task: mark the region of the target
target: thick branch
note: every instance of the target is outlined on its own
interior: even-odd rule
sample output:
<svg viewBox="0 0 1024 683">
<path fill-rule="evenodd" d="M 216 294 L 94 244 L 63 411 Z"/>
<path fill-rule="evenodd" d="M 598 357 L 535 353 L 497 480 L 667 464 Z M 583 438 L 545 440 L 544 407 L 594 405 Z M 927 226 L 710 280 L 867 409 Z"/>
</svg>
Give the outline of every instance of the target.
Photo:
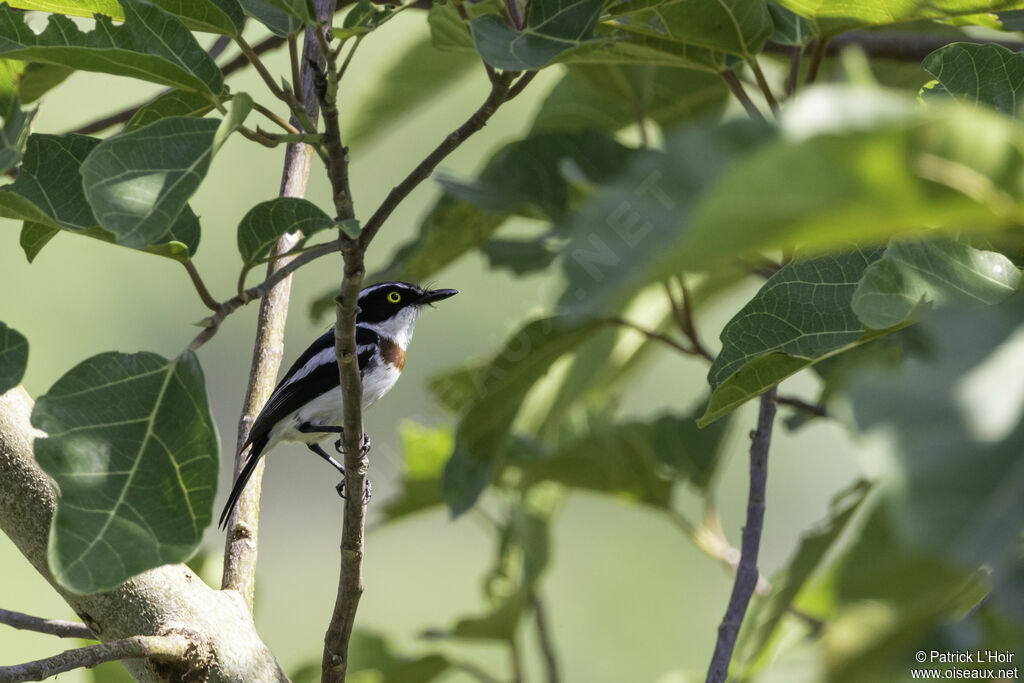
<svg viewBox="0 0 1024 683">
<path fill-rule="evenodd" d="M 743 530 L 740 561 L 726 613 L 719 627 L 716 645 L 706 678 L 706 683 L 721 683 L 725 681 L 738 634 L 751 597 L 758 583 L 759 574 L 757 560 L 764 518 L 768 455 L 776 410 L 775 395 L 777 390 L 773 387 L 761 396 L 758 422 L 756 431 L 752 433 L 752 443 L 750 449 L 750 479 L 746 523 Z"/>
<path fill-rule="evenodd" d="M 203 644 L 211 656 L 206 671 L 212 680 L 288 681 L 270 651 L 260 639 L 243 601 L 235 591 L 214 591 L 184 565 L 165 565 L 136 576 L 112 591 L 89 595 L 72 594 L 58 585 L 50 572 L 47 561 L 48 538 L 56 501 L 53 483 L 37 466 L 32 451 L 32 441 L 36 434 L 29 421 L 32 403 L 24 389 L 17 387 L 0 396 L 0 527 L 35 568 L 74 610 L 95 636 L 106 642 L 144 634 L 190 633 L 190 641 Z M 124 662 L 137 681 L 150 682 L 185 679 L 186 670 L 165 662 L 158 671 L 151 660 L 139 659 Z"/>
<path fill-rule="evenodd" d="M 0 609 L 0 623 L 10 626 L 17 629 L 34 631 L 64 638 L 96 639 L 88 627 L 81 623 L 59 620 L 46 619 L 4 609 Z"/>
<path fill-rule="evenodd" d="M 135 636 L 128 638 L 66 651 L 54 656 L 18 665 L 8 666 L 0 666 L 0 681 L 7 683 L 20 683 L 24 681 L 40 681 L 62 673 L 81 668 L 91 668 L 106 662 L 129 659 L 144 658 L 156 661 L 182 662 L 189 658 L 189 640 L 180 634 L 167 636 Z"/>
<path fill-rule="evenodd" d="M 291 274 L 285 274 L 268 288 L 261 301 L 249 379 L 242 415 L 239 420 L 234 469 L 234 478 L 238 477 L 246 461 L 243 449 L 253 422 L 273 391 L 281 362 L 291 285 Z M 222 588 L 240 591 L 251 613 L 253 607 L 258 539 L 259 502 L 265 461 L 258 465 L 236 505 L 228 522 L 222 581 Z M 312 148 L 305 144 L 292 144 L 287 147 L 279 195 L 283 197 L 305 197 L 311 166 Z M 302 93 L 306 115 L 314 124 L 317 118 L 318 102 L 313 90 L 313 72 L 305 62 L 295 89 Z M 271 256 L 277 256 L 293 248 L 301 237 L 299 233 L 282 235 L 275 246 Z M 293 258 L 272 258 L 267 269 L 268 280 L 286 269 Z M 316 41 L 307 30 L 303 53 L 312 57 L 316 52 Z"/>
</svg>

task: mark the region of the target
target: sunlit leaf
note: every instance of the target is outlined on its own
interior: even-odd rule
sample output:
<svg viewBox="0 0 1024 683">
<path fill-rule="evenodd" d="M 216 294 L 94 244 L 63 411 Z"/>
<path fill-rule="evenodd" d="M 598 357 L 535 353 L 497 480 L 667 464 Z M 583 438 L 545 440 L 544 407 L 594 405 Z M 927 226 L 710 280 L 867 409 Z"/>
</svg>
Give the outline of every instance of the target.
<svg viewBox="0 0 1024 683">
<path fill-rule="evenodd" d="M 20 383 L 27 365 L 28 351 L 28 343 L 25 337 L 18 331 L 0 321 L 0 396 Z"/>
<path fill-rule="evenodd" d="M 403 422 L 398 425 L 402 446 L 402 493 L 387 503 L 384 509 L 384 517 L 390 521 L 443 504 L 441 496 L 441 478 L 445 463 L 452 453 L 454 440 L 451 430 L 442 428 L 432 429 L 410 422 Z"/>
<path fill-rule="evenodd" d="M 100 142 L 81 165 L 82 183 L 86 197 L 100 225 L 115 235 L 117 243 L 136 248 L 143 248 L 157 243 L 176 221 L 207 172 L 214 150 L 214 138 L 220 122 L 214 119 L 210 120 L 185 117 L 172 117 L 159 120 L 143 128 Z"/>
<path fill-rule="evenodd" d="M 1016 291 L 1020 282 L 1020 272 L 1008 258 L 996 252 L 979 250 L 952 240 L 944 239 L 915 242 L 898 242 L 889 246 L 881 258 L 867 267 L 853 295 L 851 303 L 854 312 L 866 327 L 881 329 L 894 326 L 907 319 L 921 302 L 965 302 L 992 305 L 1000 302 Z"/>
<path fill-rule="evenodd" d="M 983 104 L 1010 115 L 1016 115 L 1024 104 L 1024 100 L 1018 102 L 1018 91 L 1024 90 L 1024 56 L 994 44 L 983 45 L 966 43 L 954 43 L 943 47 L 928 55 L 921 64 L 938 81 L 937 85 L 923 89 L 923 93 L 927 98 L 939 95 L 951 95 L 963 101 Z"/>
<path fill-rule="evenodd" d="M 248 211 L 238 226 L 238 248 L 245 265 L 250 266 L 255 265 L 268 256 L 273 246 L 282 235 L 300 230 L 306 238 L 320 231 L 337 227 L 337 223 L 329 216 L 313 203 L 305 199 L 284 197 L 261 202 Z"/>
<path fill-rule="evenodd" d="M 152 4 L 157 6 L 176 16 L 189 28 L 193 30 L 233 35 L 237 34 L 242 30 L 244 17 L 237 0 L 151 0 Z M 11 7 L 29 10 L 36 10 L 58 14 L 91 18 L 96 14 L 104 15 L 118 21 L 125 21 L 125 12 L 118 0 L 6 0 Z"/>
<path fill-rule="evenodd" d="M 22 14 L 6 6 L 0 6 L 0 57 L 41 62 L 135 78 L 214 97 L 223 91 L 223 77 L 215 62 L 199 44 L 188 29 L 174 16 L 155 6 L 141 0 L 120 0 L 125 11 L 125 23 L 114 26 L 109 17 L 99 16 L 92 32 L 82 32 L 72 20 L 60 15 L 51 15 L 46 29 L 37 35 L 25 22 Z"/>
<path fill-rule="evenodd" d="M 82 594 L 112 589 L 132 576 L 162 564 L 184 561 L 195 551 L 211 518 L 220 461 L 217 433 L 207 401 L 203 375 L 196 357 L 190 351 L 171 362 L 153 353 L 124 354 L 113 352 L 92 357 L 71 369 L 36 401 L 31 424 L 48 435 L 33 442 L 39 465 L 58 483 L 59 495 L 50 538 L 49 563 L 55 579 L 66 588 Z"/>
<path fill-rule="evenodd" d="M 807 19 L 817 34 L 834 35 L 843 31 L 865 26 L 882 25 L 926 19 L 941 19 L 973 14 L 994 12 L 1020 8 L 1017 0 L 932 0 L 925 2 L 914 0 L 864 0 L 854 3 L 843 0 L 779 0 L 779 4 Z"/>
</svg>

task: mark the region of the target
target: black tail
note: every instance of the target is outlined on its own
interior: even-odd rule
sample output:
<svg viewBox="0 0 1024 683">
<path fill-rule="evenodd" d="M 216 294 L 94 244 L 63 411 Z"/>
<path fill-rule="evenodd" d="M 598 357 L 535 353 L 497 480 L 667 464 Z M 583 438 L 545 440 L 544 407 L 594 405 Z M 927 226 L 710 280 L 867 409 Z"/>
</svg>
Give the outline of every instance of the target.
<svg viewBox="0 0 1024 683">
<path fill-rule="evenodd" d="M 220 517 L 219 528 L 224 530 L 228 519 L 248 481 L 251 477 L 253 472 L 268 441 L 268 435 L 264 435 L 251 444 L 249 453 L 245 466 L 235 481 L 227 502 Z"/>
</svg>

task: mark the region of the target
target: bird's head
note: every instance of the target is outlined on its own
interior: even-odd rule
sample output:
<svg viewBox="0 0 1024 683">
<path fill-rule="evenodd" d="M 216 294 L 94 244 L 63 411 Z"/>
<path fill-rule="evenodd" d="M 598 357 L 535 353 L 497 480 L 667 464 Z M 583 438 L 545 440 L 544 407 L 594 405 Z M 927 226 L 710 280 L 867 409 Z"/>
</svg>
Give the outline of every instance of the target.
<svg viewBox="0 0 1024 683">
<path fill-rule="evenodd" d="M 417 317 L 422 307 L 450 297 L 458 293 L 456 289 L 445 289 L 427 290 L 413 284 L 402 282 L 385 282 L 364 288 L 359 295 L 357 324 L 370 328 L 379 334 L 395 340 L 404 349 L 411 338 Z"/>
</svg>

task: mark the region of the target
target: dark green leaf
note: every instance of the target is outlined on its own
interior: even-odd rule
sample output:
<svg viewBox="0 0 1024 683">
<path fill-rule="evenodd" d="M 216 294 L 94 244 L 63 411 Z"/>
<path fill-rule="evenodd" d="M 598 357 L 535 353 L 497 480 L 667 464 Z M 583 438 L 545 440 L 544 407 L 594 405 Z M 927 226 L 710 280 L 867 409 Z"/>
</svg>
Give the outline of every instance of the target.
<svg viewBox="0 0 1024 683">
<path fill-rule="evenodd" d="M 717 75 L 681 68 L 611 64 L 569 64 L 565 75 L 545 98 L 533 122 L 533 133 L 560 130 L 604 130 L 612 132 L 636 123 L 640 117 L 650 119 L 663 127 L 670 126 L 685 119 L 716 112 L 724 106 L 728 92 L 724 82 Z"/>
<path fill-rule="evenodd" d="M 49 563 L 55 579 L 66 588 L 82 594 L 112 589 L 133 575 L 163 564 L 184 561 L 194 552 L 211 517 L 219 464 L 217 433 L 207 401 L 203 375 L 196 357 L 189 351 L 171 362 L 153 353 L 124 354 L 113 352 L 92 357 L 68 371 L 34 406 L 31 424 L 49 435 L 35 440 L 34 449 L 40 465 L 58 484 L 60 492 L 50 538 Z"/>
<path fill-rule="evenodd" d="M 25 337 L 17 331 L 0 322 L 0 396 L 20 383 L 27 367 L 28 351 L 28 343 Z"/>
<path fill-rule="evenodd" d="M 214 151 L 214 138 L 220 121 L 182 117 L 172 117 L 159 120 L 141 129 L 105 140 L 92 151 L 81 167 L 82 181 L 86 197 L 100 225 L 115 235 L 118 243 L 135 248 L 144 248 L 158 243 L 175 222 L 206 174 Z"/>
<path fill-rule="evenodd" d="M 494 239 L 485 244 L 481 250 L 488 259 L 492 270 L 506 268 L 518 276 L 542 270 L 548 267 L 558 255 L 559 251 L 546 238 L 542 236 L 533 240 Z"/>
<path fill-rule="evenodd" d="M 881 258 L 870 265 L 864 273 L 851 301 L 852 309 L 867 328 L 882 329 L 901 324 L 921 302 L 961 302 L 995 304 L 1010 296 L 1020 285 L 1020 273 L 1011 261 L 997 252 L 978 250 L 947 238 L 910 243 L 898 242 L 890 245 Z"/>
<path fill-rule="evenodd" d="M 770 278 L 750 302 L 727 323 L 721 332 L 722 348 L 709 370 L 708 381 L 714 393 L 700 424 L 707 424 L 763 392 L 788 376 L 820 359 L 865 342 L 870 338 L 851 306 L 853 294 L 865 270 L 883 254 L 880 248 L 791 263 Z"/>
<path fill-rule="evenodd" d="M 29 62 L 30 63 L 18 62 L 24 66 L 20 79 L 19 86 L 23 104 L 27 104 L 35 101 L 69 77 L 75 70 L 71 68 L 59 65 Z"/>
<path fill-rule="evenodd" d="M 29 263 L 33 262 L 43 248 L 60 230 L 40 223 L 36 223 L 25 221 L 23 224 L 20 235 L 19 242 L 25 253 Z"/>
<path fill-rule="evenodd" d="M 590 131 L 541 133 L 507 145 L 495 154 L 476 180 L 464 183 L 443 175 L 439 181 L 449 194 L 475 204 L 492 213 L 507 214 L 523 211 L 534 214 L 527 207 L 535 207 L 552 220 L 561 219 L 569 207 L 571 191 L 569 179 L 574 178 L 591 182 L 600 182 L 614 175 L 632 157 L 633 151 L 621 145 L 605 134 Z"/>
<path fill-rule="evenodd" d="M 779 4 L 807 19 L 816 33 L 830 36 L 854 28 L 876 25 L 884 25 L 915 20 L 939 19 L 1018 8 L 1017 0 L 930 0 L 924 3 L 917 0 L 866 0 L 852 4 L 846 0 L 779 0 Z"/>
<path fill-rule="evenodd" d="M 783 45 L 796 46 L 804 46 L 815 37 L 811 28 L 803 18 L 775 2 L 768 2 L 767 7 L 773 23 L 774 30 L 770 38 L 772 42 Z"/>
<path fill-rule="evenodd" d="M 237 0 L 152 0 L 152 4 L 157 6 L 176 16 L 189 28 L 193 30 L 235 35 L 242 30 L 244 18 Z M 91 18 L 98 13 L 118 21 L 125 21 L 125 12 L 117 0 L 6 0 L 10 6 L 18 9 L 37 10 L 58 14 Z"/>
<path fill-rule="evenodd" d="M 143 127 L 161 119 L 175 116 L 202 117 L 213 109 L 214 105 L 208 98 L 196 93 L 175 90 L 163 94 L 141 107 L 132 117 L 126 125 L 125 132 L 129 132 Z"/>
<path fill-rule="evenodd" d="M 87 71 L 94 71 L 136 78 L 214 97 L 223 91 L 223 77 L 215 62 L 176 17 L 142 0 L 121 0 L 125 15 L 125 23 L 116 27 L 108 17 L 97 16 L 95 29 L 84 34 L 72 20 L 60 15 L 51 15 L 46 29 L 38 35 L 24 23 L 23 15 L 5 6 L 0 6 L 0 56 L 16 59 L 49 63 Z"/>
<path fill-rule="evenodd" d="M 1012 116 L 1017 114 L 1023 105 L 1018 102 L 1018 91 L 1024 90 L 1024 56 L 999 45 L 984 45 L 965 43 L 953 43 L 930 53 L 922 63 L 922 67 L 937 80 L 937 84 L 923 89 L 924 96 L 949 95 L 970 103 L 980 103 Z"/>
<path fill-rule="evenodd" d="M 22 111 L 20 97 L 16 94 L 8 100 L 7 105 L 0 113 L 3 118 L 3 124 L 0 128 L 0 174 L 16 166 L 22 159 L 25 145 L 29 135 L 34 112 Z"/>
<path fill-rule="evenodd" d="M 282 235 L 300 230 L 306 239 L 319 231 L 338 227 L 334 220 L 309 200 L 285 197 L 261 202 L 247 212 L 238 226 L 238 248 L 245 265 L 250 266 L 255 265 L 268 256 L 273 246 Z"/>
<path fill-rule="evenodd" d="M 445 469 L 443 483 L 443 496 L 454 514 L 459 515 L 472 507 L 503 459 L 511 425 L 527 392 L 548 370 L 557 359 L 583 342 L 603 325 L 599 321 L 569 327 L 555 317 L 532 321 L 516 333 L 478 378 L 477 393 L 471 406 L 460 421 L 456 434 L 455 450 Z"/>
<path fill-rule="evenodd" d="M 1024 30 L 1024 10 L 1020 9 L 1010 10 L 995 13 L 1004 30 L 1011 31 L 1019 31 Z"/>
<path fill-rule="evenodd" d="M 528 70 L 543 68 L 566 51 L 596 40 L 594 32 L 602 8 L 603 0 L 534 0 L 529 4 L 527 24 L 522 31 L 514 29 L 501 14 L 487 14 L 474 20 L 471 25 L 472 35 L 477 49 L 484 60 L 493 67 L 506 70 Z"/>
<path fill-rule="evenodd" d="M 473 54 L 438 50 L 432 44 L 429 37 L 424 37 L 405 50 L 394 64 L 376 79 L 376 87 L 369 95 L 361 100 L 358 109 L 353 112 L 343 136 L 347 144 L 356 145 L 387 131 L 399 121 L 416 112 L 427 103 L 445 94 L 456 82 L 473 68 L 478 68 L 478 59 Z"/>
<path fill-rule="evenodd" d="M 252 17 L 261 23 L 277 36 L 284 37 L 295 33 L 301 29 L 303 24 L 300 19 L 276 6 L 268 0 L 238 0 L 246 14 Z"/>
</svg>

